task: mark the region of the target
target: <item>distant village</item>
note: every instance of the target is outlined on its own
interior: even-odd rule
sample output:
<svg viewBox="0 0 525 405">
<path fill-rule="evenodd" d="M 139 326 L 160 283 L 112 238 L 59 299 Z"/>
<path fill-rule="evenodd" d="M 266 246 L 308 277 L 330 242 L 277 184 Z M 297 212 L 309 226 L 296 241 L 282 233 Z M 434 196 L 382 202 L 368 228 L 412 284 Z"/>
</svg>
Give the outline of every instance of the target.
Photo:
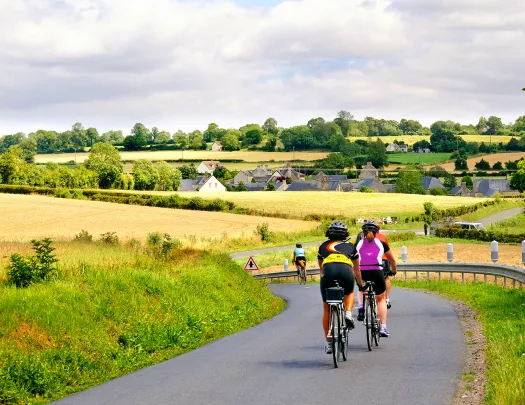
<svg viewBox="0 0 525 405">
<path fill-rule="evenodd" d="M 230 185 L 236 187 L 242 183 L 247 191 L 260 191 L 271 190 L 288 192 L 301 191 L 359 192 L 363 186 L 377 193 L 389 193 L 394 192 L 394 184 L 384 184 L 379 177 L 379 171 L 368 161 L 365 166 L 359 170 L 358 178 L 350 180 L 346 175 L 330 175 L 320 171 L 313 179 L 307 180 L 304 174 L 296 171 L 289 162 L 280 168 L 272 169 L 265 165 L 259 165 L 252 170 L 240 170 L 233 179 L 229 180 Z M 472 190 L 464 182 L 448 191 L 448 195 L 455 196 L 482 197 L 492 197 L 497 194 L 514 194 L 515 190 L 510 189 L 509 179 L 478 178 L 474 175 Z M 202 174 L 195 179 L 183 179 L 178 191 L 227 192 L 227 188 L 217 179 L 213 176 L 214 170 L 224 168 L 220 161 L 202 161 L 197 167 L 197 173 Z M 441 180 L 435 177 L 423 176 L 421 180 L 422 186 L 428 195 L 433 188 L 446 189 Z"/>
</svg>

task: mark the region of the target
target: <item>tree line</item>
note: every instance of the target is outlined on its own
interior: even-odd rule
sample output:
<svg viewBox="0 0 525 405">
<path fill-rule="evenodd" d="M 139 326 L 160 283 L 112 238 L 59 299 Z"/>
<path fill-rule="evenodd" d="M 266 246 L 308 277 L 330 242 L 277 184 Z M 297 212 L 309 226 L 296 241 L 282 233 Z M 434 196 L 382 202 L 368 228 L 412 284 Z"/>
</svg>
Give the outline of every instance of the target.
<svg viewBox="0 0 525 405">
<path fill-rule="evenodd" d="M 97 143 L 110 143 L 125 150 L 164 149 L 200 150 L 209 148 L 209 143 L 219 141 L 222 145 L 223 150 L 229 151 L 243 148 L 270 151 L 282 150 L 286 151 L 319 149 L 341 152 L 345 155 L 353 155 L 351 138 L 358 137 L 374 138 L 381 136 L 394 137 L 404 135 L 430 135 L 430 142 L 422 141 L 413 146 L 418 147 L 427 147 L 436 152 L 449 152 L 472 149 L 473 145 L 467 146 L 460 135 L 510 135 L 521 139 L 525 134 L 525 115 L 518 118 L 514 123 L 504 124 L 499 116 L 481 117 L 476 125 L 464 125 L 451 121 L 437 121 L 429 127 L 425 127 L 417 121 L 404 118 L 399 121 L 367 117 L 362 120 L 356 120 L 350 112 L 340 111 L 332 121 L 328 121 L 321 117 L 310 119 L 306 124 L 287 128 L 279 127 L 277 120 L 270 117 L 262 125 L 254 123 L 245 125 L 238 129 L 222 128 L 215 123 L 210 123 L 204 131 L 196 130 L 187 133 L 180 130 L 172 133 L 155 127 L 150 129 L 137 122 L 126 136 L 121 130 L 111 130 L 102 134 L 94 127 L 85 128 L 81 123 L 75 123 L 70 130 L 62 132 L 41 129 L 27 135 L 21 132 L 0 137 L 0 153 L 4 152 L 14 145 L 18 145 L 22 148 L 25 161 L 31 161 L 35 154 L 45 154 L 83 151 Z M 489 142 L 488 151 L 498 147 Z M 524 148 L 525 144 L 516 147 Z"/>
</svg>

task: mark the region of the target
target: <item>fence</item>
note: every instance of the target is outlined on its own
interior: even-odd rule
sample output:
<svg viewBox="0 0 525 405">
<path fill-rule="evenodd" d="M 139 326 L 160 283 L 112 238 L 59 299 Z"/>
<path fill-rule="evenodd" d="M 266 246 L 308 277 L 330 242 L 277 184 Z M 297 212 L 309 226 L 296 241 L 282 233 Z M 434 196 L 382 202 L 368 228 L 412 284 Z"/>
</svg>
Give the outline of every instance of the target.
<svg viewBox="0 0 525 405">
<path fill-rule="evenodd" d="M 465 274 L 473 274 L 474 281 L 478 281 L 477 276 L 483 276 L 483 281 L 488 282 L 487 276 L 493 276 L 496 284 L 498 281 L 498 277 L 502 277 L 504 287 L 507 287 L 507 279 L 512 280 L 512 287 L 516 287 L 517 283 L 521 289 L 525 283 L 525 270 L 517 267 L 504 265 L 477 263 L 399 263 L 397 266 L 398 275 L 404 272 L 404 280 L 407 281 L 407 273 L 416 273 L 416 281 L 419 281 L 421 273 L 426 273 L 426 279 L 430 281 L 430 273 L 437 273 L 439 281 L 443 279 L 442 274 L 450 274 L 449 279 L 453 280 L 453 274 L 461 274 L 462 283 L 465 283 Z M 285 271 L 252 275 L 257 279 L 275 279 L 282 278 L 297 277 L 297 272 L 294 270 L 290 271 Z M 319 274 L 319 268 L 307 269 L 307 275 L 312 277 Z"/>
</svg>

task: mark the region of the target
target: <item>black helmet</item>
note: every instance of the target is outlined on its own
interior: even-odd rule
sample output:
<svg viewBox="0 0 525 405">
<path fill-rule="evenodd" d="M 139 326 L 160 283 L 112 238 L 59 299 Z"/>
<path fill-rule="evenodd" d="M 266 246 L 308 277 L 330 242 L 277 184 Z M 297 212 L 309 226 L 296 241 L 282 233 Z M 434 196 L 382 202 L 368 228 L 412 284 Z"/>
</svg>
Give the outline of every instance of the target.
<svg viewBox="0 0 525 405">
<path fill-rule="evenodd" d="M 331 224 L 326 232 L 326 236 L 331 240 L 343 240 L 347 238 L 349 234 L 348 231 L 346 224 L 340 221 L 336 221 Z"/>
<path fill-rule="evenodd" d="M 370 231 L 372 231 L 374 234 L 378 232 L 379 230 L 379 228 L 375 221 L 366 221 L 362 226 L 363 233 L 366 237 L 366 234 Z"/>
<path fill-rule="evenodd" d="M 302 246 L 301 242 L 297 242 L 296 245 L 297 248 L 301 248 Z"/>
</svg>

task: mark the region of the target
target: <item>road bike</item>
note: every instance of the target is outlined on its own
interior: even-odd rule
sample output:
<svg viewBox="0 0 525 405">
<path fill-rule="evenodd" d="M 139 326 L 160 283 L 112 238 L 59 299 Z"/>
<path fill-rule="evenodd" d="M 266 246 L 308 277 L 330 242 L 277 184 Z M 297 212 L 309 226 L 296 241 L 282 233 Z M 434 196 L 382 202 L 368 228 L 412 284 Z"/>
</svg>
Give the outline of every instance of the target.
<svg viewBox="0 0 525 405">
<path fill-rule="evenodd" d="M 306 285 L 307 281 L 306 268 L 306 262 L 303 260 L 299 260 L 296 262 L 299 266 L 299 284 L 302 285 Z"/>
<path fill-rule="evenodd" d="M 348 353 L 348 334 L 349 330 L 346 324 L 345 317 L 344 294 L 344 288 L 340 286 L 339 281 L 335 280 L 332 285 L 326 289 L 326 302 L 329 306 L 329 326 L 327 340 L 331 340 L 331 349 L 335 368 L 337 368 L 340 360 L 346 361 Z"/>
<path fill-rule="evenodd" d="M 368 350 L 371 351 L 373 346 L 378 346 L 380 338 L 380 323 L 377 312 L 377 306 L 376 295 L 373 289 L 374 282 L 366 281 L 364 285 L 367 289 L 364 293 L 363 300 L 365 317 L 363 322 L 366 328 L 366 332 L 367 340 Z"/>
</svg>

